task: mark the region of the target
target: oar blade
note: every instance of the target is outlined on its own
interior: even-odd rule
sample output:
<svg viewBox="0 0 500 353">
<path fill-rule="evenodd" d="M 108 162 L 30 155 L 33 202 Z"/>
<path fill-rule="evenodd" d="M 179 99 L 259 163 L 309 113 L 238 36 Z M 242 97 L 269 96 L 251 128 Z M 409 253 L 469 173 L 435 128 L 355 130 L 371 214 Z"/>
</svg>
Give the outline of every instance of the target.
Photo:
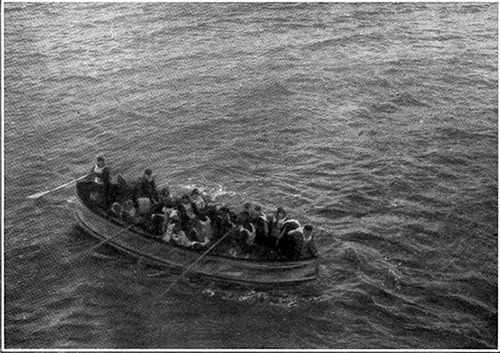
<svg viewBox="0 0 500 353">
<path fill-rule="evenodd" d="M 36 199 L 49 193 L 51 191 L 42 191 L 44 192 L 39 192 L 35 194 L 31 195 L 30 195 L 26 198 L 31 199 Z"/>
<path fill-rule="evenodd" d="M 86 175 L 84 175 L 80 177 L 69 182 L 54 188 L 50 190 L 40 192 L 27 196 L 28 199 L 36 199 L 41 197 L 51 192 L 61 189 L 70 185 L 86 177 Z"/>
</svg>

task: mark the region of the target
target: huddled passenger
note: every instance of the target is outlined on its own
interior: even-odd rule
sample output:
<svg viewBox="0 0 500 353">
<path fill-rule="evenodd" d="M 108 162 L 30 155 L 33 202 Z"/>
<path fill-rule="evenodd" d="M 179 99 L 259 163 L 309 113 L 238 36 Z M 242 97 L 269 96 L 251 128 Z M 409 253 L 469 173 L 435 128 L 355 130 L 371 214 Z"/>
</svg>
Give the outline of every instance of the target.
<svg viewBox="0 0 500 353">
<path fill-rule="evenodd" d="M 232 229 L 234 228 L 235 224 L 230 210 L 226 207 L 222 207 L 215 211 L 214 214 L 213 230 L 214 236 L 214 240 L 217 240 Z"/>
<path fill-rule="evenodd" d="M 159 203 L 159 194 L 157 190 L 155 179 L 152 173 L 151 169 L 145 169 L 143 176 L 138 179 L 134 187 L 133 194 L 133 198 L 134 204 L 138 210 L 139 208 L 139 203 L 138 199 L 144 197 L 149 199 L 151 203 Z"/>
<path fill-rule="evenodd" d="M 242 234 L 244 238 L 245 240 L 246 238 L 246 244 L 250 246 L 251 246 L 255 244 L 256 234 L 256 230 L 255 226 L 251 223 L 249 223 L 250 230 L 249 230 L 241 225 L 239 227 L 240 234 Z"/>
<path fill-rule="evenodd" d="M 206 204 L 204 199 L 197 188 L 196 188 L 191 192 L 190 199 L 192 204 L 194 205 L 194 209 L 195 213 L 199 214 L 201 211 L 205 209 L 206 205 Z"/>
<path fill-rule="evenodd" d="M 317 250 L 314 242 L 312 233 L 313 229 L 313 225 L 307 225 L 298 227 L 290 230 L 283 234 L 279 243 L 279 249 L 281 253 L 291 260 L 297 260 L 302 258 L 313 257 L 317 257 Z"/>
<path fill-rule="evenodd" d="M 163 240 L 167 242 L 173 241 L 175 244 L 180 245 L 185 247 L 189 247 L 193 245 L 193 242 L 188 238 L 184 232 L 181 227 L 178 211 L 173 210 L 168 217 L 168 222 L 163 236 Z"/>
<path fill-rule="evenodd" d="M 115 216 L 131 223 L 142 224 L 146 230 L 168 242 L 172 242 L 181 246 L 195 249 L 205 247 L 210 243 L 229 233 L 227 245 L 233 255 L 248 252 L 265 256 L 277 251 L 290 260 L 318 256 L 314 242 L 312 225 L 301 226 L 299 221 L 287 218 L 287 212 L 280 206 L 271 216 L 267 216 L 260 205 L 248 202 L 244 204 L 243 210 L 237 216 L 226 207 L 212 203 L 208 205 L 206 200 L 196 187 L 189 195 L 185 194 L 178 200 L 171 195 L 168 185 L 158 192 L 152 171 L 146 168 L 143 175 L 135 184 L 133 188 L 129 188 L 123 179 L 116 185 L 117 197 L 110 198 L 110 180 L 109 169 L 105 164 L 103 156 L 99 156 L 89 175 L 89 180 L 102 187 L 105 205 L 116 200 L 111 207 L 107 207 Z M 139 199 L 144 197 L 151 203 L 146 220 L 144 222 L 144 213 L 139 213 Z"/>
<path fill-rule="evenodd" d="M 122 208 L 122 218 L 127 221 L 132 222 L 136 222 L 137 220 L 137 212 L 132 200 L 127 200 L 123 203 Z"/>
<path fill-rule="evenodd" d="M 168 223 L 168 218 L 171 213 L 174 209 L 161 205 L 160 204 L 161 208 L 156 207 L 151 217 L 151 232 L 155 235 L 160 236 L 164 234 Z"/>
<path fill-rule="evenodd" d="M 287 220 L 287 216 L 285 211 L 282 207 L 278 207 L 274 214 L 270 217 L 269 226 L 269 232 L 272 239 L 276 242 L 280 234 L 285 221 Z"/>
<path fill-rule="evenodd" d="M 207 243 L 213 239 L 213 231 L 211 221 L 209 217 L 205 216 L 200 216 L 198 220 L 197 221 L 197 225 L 196 229 L 200 239 L 204 242 Z"/>
<path fill-rule="evenodd" d="M 266 215 L 263 211 L 261 206 L 259 205 L 254 207 L 252 220 L 255 226 L 255 243 L 265 246 L 272 246 L 272 242 L 270 241 L 269 232 L 269 223 L 268 219 Z"/>
<path fill-rule="evenodd" d="M 257 205 L 251 202 L 246 202 L 243 207 L 243 211 L 247 211 L 249 214 L 250 219 L 252 220 L 255 218 L 256 218 L 255 212 L 255 208 Z"/>
<path fill-rule="evenodd" d="M 175 203 L 175 199 L 174 198 L 171 194 L 170 190 L 168 186 L 166 186 L 161 189 L 159 193 L 159 202 L 162 207 L 164 206 L 169 207 L 174 207 Z"/>
<path fill-rule="evenodd" d="M 111 210 L 116 217 L 121 218 L 122 218 L 123 209 L 122 205 L 118 202 L 114 202 L 111 207 Z"/>
<path fill-rule="evenodd" d="M 298 220 L 292 219 L 288 219 L 283 222 L 283 224 L 280 229 L 280 233 L 277 238 L 276 241 L 276 246 L 278 246 L 283 236 L 289 232 L 300 227 L 301 227 L 300 223 Z"/>
</svg>

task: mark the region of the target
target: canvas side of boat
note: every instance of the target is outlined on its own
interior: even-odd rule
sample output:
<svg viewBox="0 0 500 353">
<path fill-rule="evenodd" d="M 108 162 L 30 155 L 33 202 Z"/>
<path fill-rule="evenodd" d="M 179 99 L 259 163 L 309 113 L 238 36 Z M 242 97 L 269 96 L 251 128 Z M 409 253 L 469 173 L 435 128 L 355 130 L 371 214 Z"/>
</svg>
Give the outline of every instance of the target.
<svg viewBox="0 0 500 353">
<path fill-rule="evenodd" d="M 118 250 L 151 265 L 171 269 L 175 272 L 183 271 L 189 267 L 190 274 L 203 276 L 214 280 L 244 284 L 263 285 L 289 285 L 314 280 L 318 274 L 318 259 L 314 257 L 306 259 L 294 260 L 270 260 L 259 258 L 241 258 L 234 256 L 209 253 L 204 256 L 203 249 L 194 250 L 164 241 L 160 238 L 146 231 L 137 225 L 132 225 L 124 221 L 111 216 L 107 213 L 90 205 L 88 199 L 85 195 L 85 186 L 77 182 L 77 199 L 75 213 L 78 226 L 89 234 Z"/>
</svg>

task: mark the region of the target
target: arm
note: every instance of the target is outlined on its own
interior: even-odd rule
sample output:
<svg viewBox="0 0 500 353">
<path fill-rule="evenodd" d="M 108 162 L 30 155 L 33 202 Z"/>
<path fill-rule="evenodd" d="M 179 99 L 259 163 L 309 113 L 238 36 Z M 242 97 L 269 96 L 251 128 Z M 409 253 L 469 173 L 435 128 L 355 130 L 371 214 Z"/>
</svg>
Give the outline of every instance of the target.
<svg viewBox="0 0 500 353">
<path fill-rule="evenodd" d="M 284 228 L 278 236 L 276 242 L 276 247 L 283 236 L 284 236 L 287 229 L 285 227 L 285 230 Z"/>
<path fill-rule="evenodd" d="M 111 183 L 110 176 L 110 171 L 108 167 L 105 167 L 103 170 L 103 178 L 105 185 L 109 185 Z"/>
<path fill-rule="evenodd" d="M 151 183 L 152 187 L 152 198 L 156 200 L 157 201 L 159 201 L 159 193 L 156 184 L 156 182 L 154 176 Z"/>
</svg>

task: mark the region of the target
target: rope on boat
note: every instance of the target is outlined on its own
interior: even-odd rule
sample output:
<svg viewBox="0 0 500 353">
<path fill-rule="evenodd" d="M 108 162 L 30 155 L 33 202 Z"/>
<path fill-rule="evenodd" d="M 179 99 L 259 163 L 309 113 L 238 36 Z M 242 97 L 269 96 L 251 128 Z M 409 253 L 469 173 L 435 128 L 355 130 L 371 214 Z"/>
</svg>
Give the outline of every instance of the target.
<svg viewBox="0 0 500 353">
<path fill-rule="evenodd" d="M 74 257 L 80 257 L 85 255 L 91 252 L 100 246 L 106 243 L 111 240 L 115 239 L 116 238 L 127 231 L 128 230 L 136 224 L 132 224 L 125 228 L 124 228 L 114 235 L 104 240 L 93 246 L 89 249 L 84 251 L 84 252 L 78 254 Z"/>
<path fill-rule="evenodd" d="M 162 296 L 166 294 L 181 278 L 183 278 L 186 273 L 192 268 L 207 254 L 213 249 L 224 239 L 231 233 L 232 228 L 223 236 L 208 249 L 195 261 L 182 272 L 166 289 L 161 295 Z"/>
</svg>

